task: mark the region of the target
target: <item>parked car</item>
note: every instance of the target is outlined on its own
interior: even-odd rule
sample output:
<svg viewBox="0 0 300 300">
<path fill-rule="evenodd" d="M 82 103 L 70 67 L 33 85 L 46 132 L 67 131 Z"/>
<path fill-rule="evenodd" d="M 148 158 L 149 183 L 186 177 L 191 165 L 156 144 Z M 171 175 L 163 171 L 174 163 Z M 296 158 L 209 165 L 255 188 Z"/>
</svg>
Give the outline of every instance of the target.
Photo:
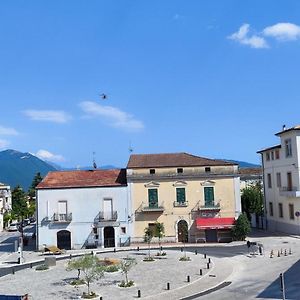
<svg viewBox="0 0 300 300">
<path fill-rule="evenodd" d="M 30 222 L 30 223 L 34 223 L 36 221 L 35 217 L 31 217 L 29 218 Z"/>
<path fill-rule="evenodd" d="M 19 223 L 17 222 L 12 222 L 8 227 L 8 231 L 18 231 L 19 229 Z"/>
<path fill-rule="evenodd" d="M 24 219 L 22 222 L 22 226 L 24 227 L 28 225 L 30 225 L 30 220 L 28 219 Z"/>
</svg>

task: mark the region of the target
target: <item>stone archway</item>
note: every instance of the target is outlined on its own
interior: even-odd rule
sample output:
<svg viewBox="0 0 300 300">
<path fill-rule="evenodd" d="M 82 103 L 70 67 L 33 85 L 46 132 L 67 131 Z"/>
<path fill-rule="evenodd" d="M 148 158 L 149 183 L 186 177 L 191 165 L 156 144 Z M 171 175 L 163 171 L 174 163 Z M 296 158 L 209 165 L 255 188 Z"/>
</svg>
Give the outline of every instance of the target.
<svg viewBox="0 0 300 300">
<path fill-rule="evenodd" d="M 70 250 L 71 248 L 71 232 L 67 230 L 62 230 L 57 232 L 57 247 L 60 249 Z"/>
<path fill-rule="evenodd" d="M 184 220 L 180 220 L 177 224 L 177 236 L 178 242 L 188 242 L 188 223 Z"/>
<path fill-rule="evenodd" d="M 104 228 L 104 246 L 105 248 L 110 247 L 115 247 L 115 232 L 114 227 L 110 226 Z"/>
</svg>

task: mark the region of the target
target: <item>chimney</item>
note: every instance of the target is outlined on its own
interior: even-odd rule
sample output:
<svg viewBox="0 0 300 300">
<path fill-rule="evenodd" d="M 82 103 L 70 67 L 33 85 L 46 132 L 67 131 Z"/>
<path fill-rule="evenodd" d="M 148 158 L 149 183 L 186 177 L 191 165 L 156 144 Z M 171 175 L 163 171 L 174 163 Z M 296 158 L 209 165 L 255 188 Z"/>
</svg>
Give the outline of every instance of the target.
<svg viewBox="0 0 300 300">
<path fill-rule="evenodd" d="M 286 125 L 283 125 L 282 128 L 283 131 L 287 130 L 286 129 Z"/>
</svg>

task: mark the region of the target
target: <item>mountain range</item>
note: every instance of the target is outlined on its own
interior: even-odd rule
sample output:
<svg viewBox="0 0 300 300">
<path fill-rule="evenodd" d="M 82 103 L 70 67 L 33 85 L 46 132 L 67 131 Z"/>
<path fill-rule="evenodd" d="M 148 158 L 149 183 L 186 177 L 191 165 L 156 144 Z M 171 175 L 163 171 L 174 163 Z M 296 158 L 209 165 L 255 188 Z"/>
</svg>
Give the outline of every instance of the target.
<svg viewBox="0 0 300 300">
<path fill-rule="evenodd" d="M 25 151 L 25 153 L 10 149 L 6 150 L 0 152 L 0 182 L 10 185 L 12 189 L 19 184 L 26 192 L 31 184 L 33 179 L 37 172 L 40 172 L 43 178 L 49 171 L 62 170 L 74 170 L 78 168 L 64 168 L 58 165 L 51 162 L 44 161 L 37 157 Z M 236 163 L 238 163 L 240 168 L 256 168 L 261 166 L 246 162 L 233 160 L 226 160 Z M 112 169 L 117 167 L 110 165 L 105 165 L 100 167 L 100 169 Z M 91 169 L 91 167 L 80 167 L 81 170 L 86 170 Z"/>
</svg>

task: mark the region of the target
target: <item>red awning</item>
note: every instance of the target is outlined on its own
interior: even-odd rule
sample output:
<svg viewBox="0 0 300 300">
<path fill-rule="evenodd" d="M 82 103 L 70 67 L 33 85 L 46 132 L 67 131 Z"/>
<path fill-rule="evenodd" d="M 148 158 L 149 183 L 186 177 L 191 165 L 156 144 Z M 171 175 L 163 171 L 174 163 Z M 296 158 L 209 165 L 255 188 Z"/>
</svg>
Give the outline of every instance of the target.
<svg viewBox="0 0 300 300">
<path fill-rule="evenodd" d="M 230 228 L 234 225 L 235 219 L 236 218 L 198 218 L 197 217 L 196 222 L 197 229 L 226 229 Z"/>
</svg>

